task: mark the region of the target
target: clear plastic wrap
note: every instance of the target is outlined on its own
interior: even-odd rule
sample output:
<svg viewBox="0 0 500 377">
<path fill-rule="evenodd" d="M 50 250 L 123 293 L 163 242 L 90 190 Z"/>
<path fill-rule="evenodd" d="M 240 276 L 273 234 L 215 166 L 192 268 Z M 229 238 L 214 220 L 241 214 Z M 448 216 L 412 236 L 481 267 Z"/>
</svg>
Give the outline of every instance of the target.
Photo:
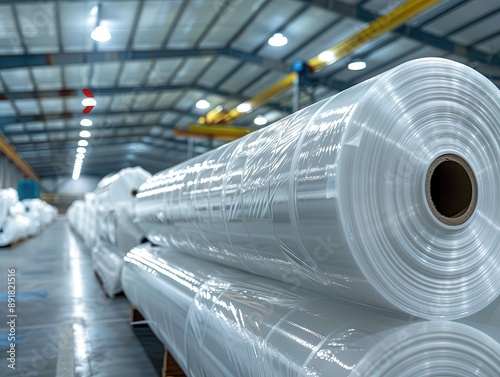
<svg viewBox="0 0 500 377">
<path fill-rule="evenodd" d="M 121 273 L 124 262 L 124 255 L 122 251 L 107 243 L 98 240 L 91 252 L 92 267 L 101 279 L 103 288 L 109 297 L 113 297 L 122 291 L 121 278 Z"/>
<path fill-rule="evenodd" d="M 409 62 L 289 116 L 268 127 L 155 175 L 141 186 L 136 207 L 137 219 L 149 240 L 198 257 L 315 290 L 337 294 L 362 303 L 399 310 L 428 319 L 455 319 L 476 312 L 492 301 L 500 293 L 500 217 L 500 173 L 500 93 L 491 82 L 471 68 L 449 60 L 429 58 Z M 458 164 L 471 188 L 469 193 L 460 193 L 468 201 L 460 211 L 454 209 L 464 198 L 443 204 L 435 188 L 443 186 L 454 194 L 466 186 L 452 181 L 441 183 L 441 168 Z"/>
<path fill-rule="evenodd" d="M 132 167 L 123 169 L 118 172 L 104 178 L 99 182 L 95 191 L 95 203 L 97 207 L 113 206 L 115 204 L 122 202 L 129 202 L 134 201 L 140 185 L 146 181 L 152 175 L 141 167 Z"/>
<path fill-rule="evenodd" d="M 32 231 L 33 225 L 31 219 L 26 216 L 22 215 L 15 215 L 17 216 L 8 217 L 0 227 L 0 247 L 8 246 L 15 242 L 26 238 L 32 235 Z"/>
<path fill-rule="evenodd" d="M 164 249 L 142 244 L 127 254 L 122 276 L 123 288 L 130 302 L 140 310 L 157 336 L 168 348 L 188 376 L 195 377 L 240 377 L 313 376 L 390 377 L 413 376 L 495 376 L 500 368 L 500 344 L 490 336 L 498 337 L 498 330 L 489 336 L 464 324 L 443 321 L 427 322 L 403 315 L 324 296 L 299 289 L 292 291 L 288 285 L 217 265 Z"/>
<path fill-rule="evenodd" d="M 118 293 L 122 291 L 120 279 L 122 269 L 124 262 L 123 258 L 128 251 L 142 242 L 143 238 L 142 232 L 132 220 L 132 216 L 128 207 L 124 205 L 115 204 L 113 208 L 108 208 L 100 210 L 97 222 L 97 235 L 96 244 L 92 251 L 93 268 L 102 280 L 104 288 L 110 297 L 114 297 Z"/>
<path fill-rule="evenodd" d="M 67 218 L 70 225 L 73 230 L 79 237 L 83 239 L 85 231 L 84 230 L 85 219 L 84 215 L 85 211 L 85 203 L 81 200 L 75 200 L 69 207 L 67 211 Z"/>
<path fill-rule="evenodd" d="M 10 207 L 19 201 L 18 194 L 16 190 L 12 188 L 6 189 L 0 189 L 0 227 L 5 222 L 9 214 Z"/>
<path fill-rule="evenodd" d="M 84 196 L 84 206 L 83 206 L 85 229 L 85 233 L 83 237 L 84 242 L 87 249 L 90 250 L 95 246 L 97 238 L 97 212 L 95 204 L 95 193 L 86 193 Z"/>
<path fill-rule="evenodd" d="M 26 199 L 21 202 L 25 208 L 25 215 L 30 218 L 35 225 L 38 229 L 38 234 L 49 225 L 50 219 L 48 215 L 44 209 L 44 203 L 39 199 Z"/>
</svg>

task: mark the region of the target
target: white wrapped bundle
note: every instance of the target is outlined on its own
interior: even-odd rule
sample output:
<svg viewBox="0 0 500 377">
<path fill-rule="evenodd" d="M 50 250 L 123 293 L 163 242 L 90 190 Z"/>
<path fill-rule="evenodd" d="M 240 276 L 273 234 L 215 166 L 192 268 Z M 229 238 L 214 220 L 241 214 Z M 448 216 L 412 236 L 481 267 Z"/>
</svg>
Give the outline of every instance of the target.
<svg viewBox="0 0 500 377">
<path fill-rule="evenodd" d="M 19 201 L 18 194 L 16 190 L 12 188 L 6 189 L 0 189 L 0 226 L 5 222 L 9 213 L 9 209 L 15 204 Z"/>
<path fill-rule="evenodd" d="M 116 205 L 115 207 L 100 211 L 97 222 L 98 228 L 97 234 L 100 241 L 108 243 L 121 250 L 124 254 L 137 245 L 143 240 L 143 233 L 133 221 L 130 208 L 122 205 Z"/>
<path fill-rule="evenodd" d="M 54 223 L 57 219 L 59 212 L 58 208 L 56 206 L 50 205 L 49 205 L 51 212 L 52 223 L 53 221 Z"/>
<path fill-rule="evenodd" d="M 32 235 L 33 224 L 30 218 L 26 216 L 22 215 L 16 215 L 18 216 L 8 217 L 0 227 L 0 247 L 7 246 L 15 242 L 23 239 L 28 237 Z"/>
<path fill-rule="evenodd" d="M 426 318 L 459 318 L 478 311 L 498 296 L 500 289 L 500 216 L 500 165 L 500 93 L 492 83 L 473 69 L 448 60 L 431 58 L 411 61 L 287 117 L 264 129 L 155 175 L 141 186 L 136 207 L 137 218 L 150 241 L 205 259 L 316 290 L 340 295 L 359 302 L 402 311 Z"/>
<path fill-rule="evenodd" d="M 122 267 L 124 263 L 123 259 L 124 255 L 122 251 L 113 246 L 108 243 L 102 242 L 98 240 L 91 252 L 92 268 L 102 280 L 102 286 L 109 297 L 113 297 L 122 291 L 121 278 Z"/>
<path fill-rule="evenodd" d="M 455 376 L 495 376 L 500 368 L 500 344 L 480 331 L 462 324 L 442 321 L 432 322 L 415 322 L 415 318 L 363 306 L 342 300 L 329 299 L 297 288 L 293 293 L 288 285 L 223 267 L 177 253 L 141 245 L 127 254 L 122 280 L 125 293 L 132 304 L 140 310 L 155 333 L 190 377 L 252 377 L 303 376 L 348 377 Z"/>
<path fill-rule="evenodd" d="M 70 225 L 73 230 L 79 237 L 83 237 L 83 224 L 84 216 L 83 218 L 84 208 L 84 202 L 80 200 L 75 200 L 70 206 L 67 211 L 67 217 Z"/>
<path fill-rule="evenodd" d="M 86 193 L 84 196 L 84 217 L 85 227 L 84 243 L 88 250 L 92 249 L 96 242 L 97 232 L 97 222 L 95 200 L 95 193 Z"/>
<path fill-rule="evenodd" d="M 46 226 L 48 226 L 52 224 L 57 218 L 57 214 L 58 212 L 57 208 L 51 205 L 44 201 L 41 201 L 42 206 L 41 211 L 44 221 L 46 221 Z"/>
<path fill-rule="evenodd" d="M 40 232 L 48 226 L 50 222 L 50 217 L 46 211 L 45 212 L 45 207 L 44 202 L 39 199 L 24 199 L 22 202 L 25 208 L 25 215 L 31 219 L 34 224 L 38 227 Z"/>
<path fill-rule="evenodd" d="M 108 208 L 100 211 L 97 222 L 98 226 L 96 246 L 93 250 L 92 257 L 94 270 L 101 278 L 106 292 L 111 297 L 122 291 L 120 279 L 122 268 L 124 263 L 123 258 L 128 251 L 142 242 L 143 238 L 143 234 L 137 226 L 132 220 L 132 216 L 128 207 L 124 205 L 117 204 L 112 208 Z"/>
<path fill-rule="evenodd" d="M 134 167 L 132 168 L 126 168 L 121 170 L 117 173 L 111 175 L 104 178 L 99 182 L 95 191 L 95 203 L 97 207 L 113 206 L 115 204 L 123 202 L 128 203 L 134 201 L 140 185 L 146 181 L 152 175 L 140 167 Z"/>
</svg>

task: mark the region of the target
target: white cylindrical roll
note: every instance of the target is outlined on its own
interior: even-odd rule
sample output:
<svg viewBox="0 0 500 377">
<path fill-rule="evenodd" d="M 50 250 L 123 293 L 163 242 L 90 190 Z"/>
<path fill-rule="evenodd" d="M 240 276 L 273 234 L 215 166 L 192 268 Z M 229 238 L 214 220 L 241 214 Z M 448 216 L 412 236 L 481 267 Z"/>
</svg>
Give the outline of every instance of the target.
<svg viewBox="0 0 500 377">
<path fill-rule="evenodd" d="M 491 82 L 471 68 L 449 60 L 428 58 L 409 62 L 298 112 L 246 137 L 157 174 L 141 186 L 136 209 L 137 218 L 151 241 L 203 258 L 261 275 L 326 292 L 332 292 L 363 303 L 397 309 L 426 318 L 459 318 L 478 311 L 498 296 L 500 289 L 500 217 L 500 173 L 500 93 Z"/>
<path fill-rule="evenodd" d="M 16 202 L 10 207 L 9 212 L 9 216 L 13 217 L 22 215 L 23 216 L 25 215 L 26 211 L 26 209 L 23 203 L 19 201 L 17 202 Z"/>
<path fill-rule="evenodd" d="M 19 201 L 18 194 L 16 190 L 12 188 L 6 189 L 0 189 L 0 226 L 5 222 L 9 214 L 9 210 L 13 205 Z"/>
<path fill-rule="evenodd" d="M 134 201 L 140 185 L 146 181 L 152 175 L 141 167 L 134 167 L 132 168 L 126 168 L 121 170 L 117 173 L 108 176 L 104 178 L 99 182 L 95 191 L 95 203 L 98 207 L 107 206 L 112 206 L 123 201 L 129 203 Z"/>
<path fill-rule="evenodd" d="M 7 218 L 0 228 L 0 247 L 8 246 L 17 241 L 21 240 L 30 236 L 31 228 L 32 226 L 31 219 L 26 216 L 22 215 L 18 215 L 16 216 Z"/>
<path fill-rule="evenodd" d="M 83 201 L 79 200 L 75 200 L 70 206 L 67 211 L 67 215 L 68 221 L 75 234 L 76 234 L 83 239 L 83 219 L 84 209 L 85 205 Z"/>
<path fill-rule="evenodd" d="M 167 347 L 187 375 L 194 377 L 212 376 L 225 377 L 327 376 L 344 377 L 391 377 L 466 376 L 470 375 L 493 376 L 500 370 L 500 344 L 489 336 L 469 326 L 447 321 L 427 322 L 337 299 L 326 299 L 321 295 L 298 289 L 292 292 L 288 285 L 224 267 L 167 250 L 141 245 L 127 254 L 122 276 L 123 289 L 129 300 L 144 316 L 153 331 Z"/>
<path fill-rule="evenodd" d="M 121 278 L 122 267 L 124 263 L 123 256 L 124 258 L 123 252 L 115 247 L 107 243 L 98 241 L 91 251 L 92 268 L 98 275 L 101 278 L 103 287 L 109 297 L 113 297 L 122 291 Z"/>
<path fill-rule="evenodd" d="M 33 222 L 39 229 L 41 231 L 47 226 L 48 226 L 50 222 L 50 218 L 45 211 L 44 207 L 44 203 L 39 199 L 26 199 L 22 201 L 25 208 L 25 215 L 30 218 Z"/>
<path fill-rule="evenodd" d="M 127 207 L 118 205 L 113 208 L 109 208 L 99 212 L 98 221 L 98 230 L 97 234 L 100 241 L 108 243 L 116 247 L 126 253 L 133 247 L 137 246 L 144 238 L 143 233 L 132 220 L 130 211 Z"/>
<path fill-rule="evenodd" d="M 95 193 L 91 192 L 84 195 L 84 214 L 85 230 L 85 234 L 83 238 L 87 249 L 91 250 L 95 245 L 97 237 L 97 212 L 95 202 Z"/>
</svg>

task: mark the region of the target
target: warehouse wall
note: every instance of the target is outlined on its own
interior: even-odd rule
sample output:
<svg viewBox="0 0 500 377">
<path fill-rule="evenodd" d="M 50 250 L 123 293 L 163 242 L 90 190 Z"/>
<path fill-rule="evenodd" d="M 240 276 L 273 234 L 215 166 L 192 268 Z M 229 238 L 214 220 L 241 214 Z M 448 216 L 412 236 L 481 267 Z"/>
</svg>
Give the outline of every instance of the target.
<svg viewBox="0 0 500 377">
<path fill-rule="evenodd" d="M 18 181 L 24 178 L 24 173 L 10 160 L 4 155 L 0 154 L 0 188 L 7 188 L 12 187 L 17 189 Z"/>
</svg>

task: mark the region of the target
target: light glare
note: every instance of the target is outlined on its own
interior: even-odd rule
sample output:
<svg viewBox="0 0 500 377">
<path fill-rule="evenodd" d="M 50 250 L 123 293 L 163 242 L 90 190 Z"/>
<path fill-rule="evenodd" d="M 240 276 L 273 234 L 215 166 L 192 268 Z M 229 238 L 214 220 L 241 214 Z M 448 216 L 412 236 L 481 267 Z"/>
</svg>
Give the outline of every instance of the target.
<svg viewBox="0 0 500 377">
<path fill-rule="evenodd" d="M 268 41 L 268 44 L 274 47 L 280 47 L 285 46 L 288 42 L 288 40 L 283 34 L 279 33 L 275 33 Z"/>
<path fill-rule="evenodd" d="M 88 127 L 93 125 L 93 124 L 92 120 L 88 119 L 83 119 L 80 121 L 80 125 L 83 126 Z"/>
<path fill-rule="evenodd" d="M 91 36 L 91 38 L 96 41 L 99 42 L 106 42 L 110 40 L 111 38 L 111 34 L 108 29 L 104 26 L 98 26 L 92 31 Z"/>
<path fill-rule="evenodd" d="M 254 123 L 257 125 L 261 126 L 267 124 L 268 121 L 267 118 L 261 115 L 259 115 L 254 119 Z"/>
<path fill-rule="evenodd" d="M 239 105 L 238 105 L 236 109 L 238 112 L 243 113 L 244 113 L 248 112 L 252 110 L 252 106 L 248 103 L 243 103 Z"/>
<path fill-rule="evenodd" d="M 93 98 L 86 98 L 82 100 L 81 104 L 84 106 L 95 106 L 96 104 L 96 100 Z"/>
<path fill-rule="evenodd" d="M 203 99 L 198 101 L 197 100 L 196 107 L 199 109 L 206 109 L 210 107 L 210 103 L 207 101 Z"/>
<path fill-rule="evenodd" d="M 348 69 L 353 71 L 357 71 L 362 70 L 366 68 L 366 63 L 363 61 L 355 61 L 348 64 Z"/>
</svg>

